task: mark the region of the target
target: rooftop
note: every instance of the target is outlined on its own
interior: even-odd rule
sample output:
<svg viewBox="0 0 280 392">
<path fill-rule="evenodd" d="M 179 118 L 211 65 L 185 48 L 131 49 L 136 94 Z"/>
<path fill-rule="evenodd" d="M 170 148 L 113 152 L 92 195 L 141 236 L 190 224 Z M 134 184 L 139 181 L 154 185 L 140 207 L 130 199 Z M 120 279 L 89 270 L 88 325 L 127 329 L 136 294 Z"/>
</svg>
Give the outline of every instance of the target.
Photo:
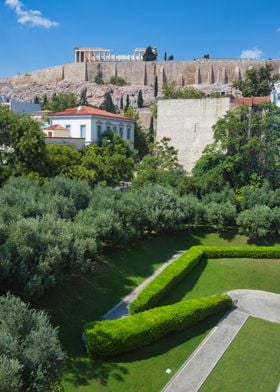
<svg viewBox="0 0 280 392">
<path fill-rule="evenodd" d="M 67 131 L 67 128 L 64 127 L 60 125 L 57 124 L 50 126 L 44 129 L 49 130 L 54 130 L 63 131 Z"/>
<path fill-rule="evenodd" d="M 60 117 L 85 116 L 93 116 L 104 117 L 112 119 L 118 119 L 128 121 L 134 121 L 134 120 L 127 117 L 121 115 L 108 112 L 107 111 L 91 107 L 92 106 L 77 106 L 79 107 L 68 108 L 61 112 L 51 113 L 53 114 L 49 115 L 50 118 L 55 117 Z"/>
<path fill-rule="evenodd" d="M 270 102 L 270 96 L 267 96 L 263 97 L 241 97 L 235 98 L 232 102 L 232 104 L 236 105 L 240 105 L 251 106 L 256 105 L 267 102 Z"/>
</svg>

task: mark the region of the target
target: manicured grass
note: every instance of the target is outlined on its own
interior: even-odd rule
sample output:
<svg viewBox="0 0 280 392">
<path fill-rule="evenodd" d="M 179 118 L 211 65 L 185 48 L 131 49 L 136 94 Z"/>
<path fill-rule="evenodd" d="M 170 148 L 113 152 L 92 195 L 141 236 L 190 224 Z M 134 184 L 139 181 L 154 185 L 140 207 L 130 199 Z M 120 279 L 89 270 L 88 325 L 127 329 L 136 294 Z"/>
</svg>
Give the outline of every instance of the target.
<svg viewBox="0 0 280 392">
<path fill-rule="evenodd" d="M 225 291 L 237 289 L 257 289 L 276 293 L 280 293 L 280 260 L 266 259 L 211 259 L 207 260 L 202 260 L 197 267 L 178 284 L 160 303 L 160 305 L 165 305 L 174 303 L 183 299 L 207 296 L 221 293 Z"/>
<path fill-rule="evenodd" d="M 37 306 L 45 309 L 51 313 L 53 324 L 59 326 L 61 342 L 68 355 L 68 359 L 64 374 L 63 384 L 66 392 L 73 391 L 131 391 L 158 392 L 172 376 L 188 356 L 197 346 L 217 320 L 210 319 L 188 331 L 172 336 L 161 342 L 138 352 L 117 358 L 114 362 L 91 362 L 88 358 L 81 340 L 81 335 L 86 322 L 98 319 L 119 301 L 124 296 L 132 290 L 173 254 L 180 250 L 184 250 L 193 245 L 247 245 L 247 238 L 232 232 L 225 233 L 221 236 L 208 230 L 199 230 L 191 233 L 185 229 L 181 231 L 154 236 L 140 241 L 128 249 L 107 253 L 104 257 L 102 263 L 98 263 L 91 273 L 71 279 L 62 286 L 51 291 L 41 299 Z M 214 294 L 222 290 L 227 290 L 228 287 L 220 288 L 221 282 L 217 281 L 214 274 L 211 278 L 212 290 Z M 192 275 L 190 286 L 186 287 L 184 293 L 194 287 L 202 271 L 194 271 L 198 276 Z M 168 367 L 172 369 L 172 373 L 168 375 L 164 372 Z M 257 278 L 260 282 L 267 279 L 261 276 Z M 279 242 L 276 238 L 271 244 Z M 194 293 L 193 297 L 200 296 Z M 205 267 L 203 274 L 207 271 Z"/>
<path fill-rule="evenodd" d="M 242 391 L 251 392 L 275 392 L 280 381 L 280 338 L 280 324 L 276 324 L 262 320 L 253 318 L 249 318 L 245 325 L 240 331 L 214 370 L 200 390 L 200 392 L 219 392 L 217 391 L 230 392 Z"/>
</svg>

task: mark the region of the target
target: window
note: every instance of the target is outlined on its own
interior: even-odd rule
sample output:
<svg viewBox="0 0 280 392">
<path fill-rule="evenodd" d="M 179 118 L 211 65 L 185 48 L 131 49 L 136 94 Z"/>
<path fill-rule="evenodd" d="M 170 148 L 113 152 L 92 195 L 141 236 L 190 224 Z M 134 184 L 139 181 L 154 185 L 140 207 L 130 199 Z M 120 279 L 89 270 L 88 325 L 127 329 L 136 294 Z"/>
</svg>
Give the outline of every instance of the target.
<svg viewBox="0 0 280 392">
<path fill-rule="evenodd" d="M 127 139 L 130 140 L 131 136 L 131 128 L 129 127 L 127 127 Z"/>
<path fill-rule="evenodd" d="M 80 136 L 81 138 L 85 138 L 86 134 L 86 125 L 80 125 Z"/>
<path fill-rule="evenodd" d="M 52 137 L 53 135 L 54 134 L 50 131 L 48 131 L 48 137 Z"/>
<path fill-rule="evenodd" d="M 120 133 L 120 136 L 123 137 L 123 127 L 120 127 L 119 129 Z"/>
<path fill-rule="evenodd" d="M 117 127 L 115 126 L 113 126 L 113 132 L 116 133 L 117 133 Z"/>
<path fill-rule="evenodd" d="M 100 139 L 102 134 L 102 125 L 97 125 L 97 135 L 98 139 Z"/>
<path fill-rule="evenodd" d="M 65 127 L 69 133 L 70 135 L 71 129 L 71 125 L 67 124 Z"/>
</svg>

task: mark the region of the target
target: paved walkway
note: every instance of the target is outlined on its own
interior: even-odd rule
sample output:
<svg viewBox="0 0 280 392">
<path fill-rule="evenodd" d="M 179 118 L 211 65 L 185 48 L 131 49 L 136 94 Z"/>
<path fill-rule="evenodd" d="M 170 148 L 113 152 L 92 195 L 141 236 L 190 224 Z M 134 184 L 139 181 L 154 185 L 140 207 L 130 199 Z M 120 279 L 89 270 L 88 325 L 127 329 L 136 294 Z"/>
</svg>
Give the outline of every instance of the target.
<svg viewBox="0 0 280 392">
<path fill-rule="evenodd" d="M 164 392 L 197 392 L 214 368 L 219 360 L 222 356 L 249 316 L 251 316 L 274 322 L 280 323 L 280 295 L 262 291 L 254 290 L 235 290 L 228 293 L 236 303 L 236 309 L 226 315 L 204 340 L 191 356 L 184 364 L 170 381 L 163 389 Z"/>
<path fill-rule="evenodd" d="M 179 256 L 185 252 L 185 249 L 184 251 L 180 251 L 175 254 L 168 260 L 159 268 L 148 278 L 133 291 L 121 300 L 119 303 L 103 316 L 103 319 L 109 320 L 116 319 L 124 317 L 128 315 L 128 308 L 130 303 L 136 298 L 140 291 L 142 291 L 145 286 L 146 286 L 158 275 L 169 265 L 175 261 Z"/>
</svg>

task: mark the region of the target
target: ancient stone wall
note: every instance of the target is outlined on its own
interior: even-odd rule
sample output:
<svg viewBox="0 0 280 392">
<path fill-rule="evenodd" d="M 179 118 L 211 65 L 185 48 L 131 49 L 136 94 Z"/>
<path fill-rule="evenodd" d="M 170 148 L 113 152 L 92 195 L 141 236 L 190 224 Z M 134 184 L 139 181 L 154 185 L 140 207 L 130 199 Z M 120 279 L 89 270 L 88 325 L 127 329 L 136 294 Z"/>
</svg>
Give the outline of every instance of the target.
<svg viewBox="0 0 280 392">
<path fill-rule="evenodd" d="M 159 142 L 164 136 L 170 138 L 172 144 L 178 152 L 179 161 L 183 166 L 187 173 L 191 173 L 191 171 L 207 145 L 213 142 L 213 134 L 212 127 L 220 117 L 222 117 L 230 108 L 230 98 L 202 98 L 204 99 L 166 100 L 159 100 L 158 105 L 158 112 L 156 138 Z"/>
<path fill-rule="evenodd" d="M 17 76 L 0 80 L 0 83 L 8 82 L 15 86 L 29 84 L 35 82 L 39 84 L 54 84 L 61 80 L 76 81 L 86 81 L 93 82 L 98 72 L 101 72 L 105 82 L 109 82 L 111 76 L 118 76 L 124 78 L 129 85 L 144 85 L 153 87 L 156 75 L 158 78 L 158 84 L 160 89 L 165 83 L 175 82 L 180 87 L 191 85 L 222 85 L 230 83 L 235 80 L 244 78 L 246 70 L 250 68 L 260 67 L 268 63 L 272 65 L 273 73 L 279 73 L 280 67 L 280 60 L 273 60 L 269 61 L 261 60 L 258 61 L 237 59 L 233 60 L 228 59 L 222 60 L 212 60 L 200 59 L 202 60 L 188 61 L 152 62 L 111 62 L 67 64 L 48 68 Z"/>
</svg>

